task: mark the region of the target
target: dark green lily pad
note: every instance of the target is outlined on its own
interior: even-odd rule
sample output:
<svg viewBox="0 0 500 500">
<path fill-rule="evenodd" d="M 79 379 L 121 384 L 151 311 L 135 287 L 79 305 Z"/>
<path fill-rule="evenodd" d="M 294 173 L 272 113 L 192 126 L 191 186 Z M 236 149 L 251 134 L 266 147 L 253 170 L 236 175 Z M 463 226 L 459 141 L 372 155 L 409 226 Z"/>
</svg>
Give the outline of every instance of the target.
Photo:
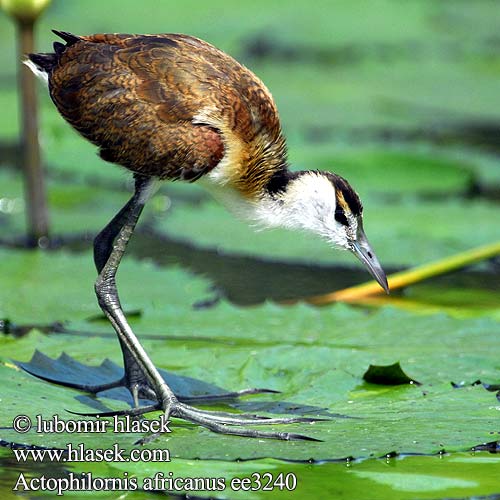
<svg viewBox="0 0 500 500">
<path fill-rule="evenodd" d="M 332 497 L 346 499 L 355 495 L 357 499 L 382 500 L 396 497 L 402 500 L 412 500 L 416 497 L 428 499 L 443 498 L 461 498 L 478 495 L 494 495 L 498 490 L 498 475 L 500 471 L 500 458 L 486 453 L 457 453 L 452 455 L 428 456 L 412 456 L 366 460 L 357 462 L 346 460 L 336 463 L 308 464 L 284 462 L 270 459 L 263 459 L 246 462 L 208 461 L 199 462 L 177 459 L 167 463 L 114 463 L 20 464 L 15 462 L 11 451 L 0 447 L 0 487 L 10 492 L 20 473 L 69 478 L 69 473 L 90 472 L 96 477 L 107 477 L 124 478 L 126 472 L 131 477 L 137 477 L 138 485 L 142 486 L 145 479 L 154 480 L 155 476 L 162 474 L 167 478 L 171 472 L 173 478 L 204 477 L 222 478 L 226 487 L 222 492 L 205 489 L 195 492 L 198 498 L 212 497 L 216 494 L 218 498 L 275 498 L 297 497 L 306 498 Z M 234 491 L 231 487 L 232 478 L 251 478 L 254 473 L 262 475 L 271 473 L 273 478 L 278 478 L 280 474 L 297 477 L 297 485 L 293 492 L 280 491 L 278 487 L 270 491 L 262 492 Z M 151 498 L 151 491 L 127 491 L 127 499 L 140 500 Z M 106 492 L 101 491 L 98 498 L 115 499 L 117 491 Z M 70 498 L 81 498 L 81 491 L 69 491 L 64 494 Z M 53 492 L 37 492 L 38 496 L 53 496 Z"/>
<path fill-rule="evenodd" d="M 369 383 L 380 385 L 385 385 L 392 386 L 396 385 L 413 384 L 421 385 L 420 383 L 410 378 L 402 369 L 399 362 L 389 365 L 370 365 L 367 371 L 363 375 L 363 380 Z"/>
<path fill-rule="evenodd" d="M 108 359 L 104 360 L 99 366 L 87 366 L 77 361 L 63 352 L 57 359 L 49 358 L 37 350 L 29 362 L 22 362 L 14 361 L 16 365 L 28 373 L 42 380 L 65 387 L 71 388 L 91 393 L 89 387 L 119 381 L 124 375 L 123 369 Z M 181 376 L 165 370 L 159 370 L 160 374 L 181 401 L 189 403 L 194 398 L 197 404 L 214 404 L 221 402 L 242 409 L 248 405 L 241 401 L 228 390 L 223 388 L 192 377 Z M 277 413 L 286 412 L 293 415 L 320 414 L 324 417 L 337 416 L 329 413 L 322 408 L 278 401 L 260 406 L 268 412 Z M 98 392 L 99 396 L 124 402 L 133 406 L 133 400 L 129 391 L 123 385 L 118 387 Z M 263 394 L 277 392 L 260 388 L 258 393 Z"/>
</svg>

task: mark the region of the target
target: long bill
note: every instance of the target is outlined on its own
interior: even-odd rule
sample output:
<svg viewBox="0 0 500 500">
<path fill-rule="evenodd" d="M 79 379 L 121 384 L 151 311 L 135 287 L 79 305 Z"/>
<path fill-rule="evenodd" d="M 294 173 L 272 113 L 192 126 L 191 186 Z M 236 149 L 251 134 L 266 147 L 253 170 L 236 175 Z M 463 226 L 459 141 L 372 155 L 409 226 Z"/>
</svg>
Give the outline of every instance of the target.
<svg viewBox="0 0 500 500">
<path fill-rule="evenodd" d="M 351 250 L 361 262 L 362 262 L 373 277 L 384 290 L 389 295 L 389 288 L 386 275 L 373 250 L 364 232 L 362 225 L 360 221 L 358 225 L 357 236 L 356 240 L 352 241 L 350 247 Z"/>
</svg>

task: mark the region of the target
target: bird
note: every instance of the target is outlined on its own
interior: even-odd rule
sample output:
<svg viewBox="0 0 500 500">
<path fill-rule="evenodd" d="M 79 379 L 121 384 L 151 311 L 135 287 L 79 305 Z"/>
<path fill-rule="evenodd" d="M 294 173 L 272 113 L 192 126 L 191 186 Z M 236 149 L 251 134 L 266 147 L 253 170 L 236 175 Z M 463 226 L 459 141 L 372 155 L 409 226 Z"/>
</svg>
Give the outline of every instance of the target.
<svg viewBox="0 0 500 500">
<path fill-rule="evenodd" d="M 135 182 L 134 195 L 94 239 L 94 261 L 98 274 L 94 287 L 98 303 L 117 333 L 124 360 L 124 376 L 120 380 L 85 388 L 94 393 L 120 385 L 126 386 L 134 398 L 134 406 L 125 412 L 138 415 L 154 410 L 162 410 L 166 417 L 182 419 L 219 433 L 250 437 L 288 440 L 313 439 L 307 436 L 290 432 L 256 430 L 251 424 L 283 424 L 314 421 L 307 418 L 276 418 L 201 410 L 181 400 L 166 383 L 129 324 L 120 303 L 115 277 L 127 245 L 145 205 L 164 181 L 198 182 L 236 216 L 258 227 L 297 230 L 319 235 L 334 247 L 350 251 L 360 260 L 385 291 L 389 292 L 386 276 L 365 234 L 363 227 L 363 207 L 358 195 L 344 177 L 327 171 L 314 170 L 292 171 L 287 158 L 287 147 L 276 106 L 270 91 L 256 75 L 229 55 L 203 40 L 184 34 L 97 34 L 82 36 L 63 31 L 52 30 L 63 42 L 53 42 L 53 53 L 28 54 L 25 62 L 33 72 L 47 83 L 51 99 L 64 119 L 86 139 L 98 147 L 102 159 L 131 171 Z M 266 390 L 250 389 L 231 393 L 236 396 Z M 139 406 L 139 398 L 148 399 L 154 404 Z"/>
</svg>

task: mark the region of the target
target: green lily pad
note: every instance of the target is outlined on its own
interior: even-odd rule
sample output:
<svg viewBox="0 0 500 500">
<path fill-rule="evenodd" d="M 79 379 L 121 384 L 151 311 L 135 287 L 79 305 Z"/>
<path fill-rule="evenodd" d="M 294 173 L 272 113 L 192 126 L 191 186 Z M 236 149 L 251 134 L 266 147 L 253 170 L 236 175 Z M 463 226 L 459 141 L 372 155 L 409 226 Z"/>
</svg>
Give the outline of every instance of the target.
<svg viewBox="0 0 500 500">
<path fill-rule="evenodd" d="M 403 371 L 399 362 L 393 364 L 380 366 L 378 365 L 370 365 L 368 369 L 363 376 L 363 380 L 369 383 L 383 385 L 396 385 L 413 384 L 422 385 L 411 378 Z"/>
<path fill-rule="evenodd" d="M 335 145 L 306 145 L 291 151 L 291 163 L 298 168 L 328 170 L 346 177 L 363 198 L 372 197 L 379 202 L 385 198 L 393 199 L 395 195 L 413 198 L 424 195 L 444 196 L 461 195 L 469 189 L 473 177 L 474 167 L 473 161 L 465 162 L 434 147 L 425 152 L 411 146 L 392 148 L 385 145 L 357 146 Z"/>
<path fill-rule="evenodd" d="M 213 497 L 215 493 L 218 498 L 285 498 L 299 495 L 303 498 L 317 498 L 325 495 L 345 499 L 355 496 L 360 499 L 383 500 L 389 497 L 396 497 L 402 500 L 413 499 L 417 496 L 424 499 L 449 498 L 495 494 L 498 490 L 497 476 L 500 470 L 500 458 L 491 455 L 463 453 L 437 456 L 412 456 L 360 461 L 343 461 L 339 463 L 305 464 L 288 463 L 270 459 L 263 459 L 244 462 L 175 460 L 166 464 L 162 463 L 69 463 L 62 466 L 54 463 L 44 464 L 23 464 L 15 463 L 10 450 L 0 448 L 0 486 L 9 492 L 16 483 L 21 472 L 28 477 L 44 474 L 48 477 L 68 478 L 70 473 L 91 473 L 95 477 L 110 477 L 122 479 L 134 476 L 137 480 L 138 490 L 127 492 L 127 499 L 138 500 L 150 498 L 151 492 L 140 490 L 146 484 L 153 484 L 156 478 L 158 489 L 162 491 L 160 479 L 165 477 L 164 488 L 168 488 L 167 478 L 178 478 L 177 489 L 171 485 L 170 493 L 192 493 L 184 487 L 183 479 L 195 477 L 204 478 L 206 486 L 212 484 L 209 478 L 221 478 L 224 489 L 217 491 L 203 487 L 196 491 L 197 496 L 203 498 Z M 277 486 L 264 492 L 258 489 L 257 478 L 269 480 L 270 474 L 279 486 L 280 473 L 291 484 L 294 475 L 297 481 L 296 488 L 290 493 L 284 485 L 282 492 Z M 251 478 L 254 491 L 242 491 L 236 478 Z M 116 498 L 117 491 L 99 491 L 99 498 Z M 81 498 L 82 491 L 67 491 L 64 496 Z M 38 492 L 39 496 L 53 496 L 53 492 Z"/>
<path fill-rule="evenodd" d="M 51 231 L 53 235 L 94 234 L 104 227 L 118 210 L 124 205 L 128 198 L 128 194 L 102 188 L 97 186 L 91 187 L 76 182 L 72 183 L 49 180 L 47 184 L 48 198 L 50 213 Z M 4 201 L 0 208 L 0 220 L 3 226 L 2 240 L 14 240 L 24 235 L 26 226 L 25 219 L 26 215 L 23 197 L 23 187 L 22 180 L 19 174 L 5 169 L 0 174 L 0 199 Z"/>
<path fill-rule="evenodd" d="M 481 378 L 486 383 L 498 383 L 498 368 L 495 348 L 498 323 L 490 320 L 455 320 L 442 315 L 418 316 L 387 308 L 371 314 L 345 306 L 316 309 L 302 305 L 290 307 L 267 306 L 243 309 L 224 303 L 207 310 L 193 310 L 190 304 L 204 294 L 208 283 L 175 270 L 162 271 L 149 264 L 126 259 L 118 277 L 124 306 L 143 311 L 130 322 L 159 367 L 233 390 L 255 386 L 278 390 L 283 393 L 243 399 L 231 407 L 245 412 L 285 414 L 298 406 L 309 407 L 309 414 L 331 419 L 313 424 L 292 424 L 287 429 L 324 440 L 319 443 L 265 441 L 254 447 L 251 440 L 216 435 L 195 426 L 174 422 L 173 432 L 150 445 L 168 448 L 176 459 L 226 459 L 272 457 L 293 460 L 331 460 L 346 457 L 378 457 L 393 451 L 404 453 L 435 453 L 440 450 L 463 451 L 490 440 L 496 421 L 496 395 L 477 385 L 455 390 L 449 382 Z M 84 412 L 123 408 L 125 403 L 103 393 L 96 399 L 69 388 L 58 387 L 18 371 L 9 359 L 28 360 L 36 349 L 54 358 L 65 352 L 83 364 L 98 365 L 105 357 L 121 364 L 119 346 L 108 324 L 85 321 L 92 309 L 97 310 L 91 290 L 80 285 L 92 281 L 94 273 L 89 255 L 2 252 L 2 259 L 22 292 L 12 301 L 7 289 L 0 289 L 1 315 L 15 321 L 66 321 L 67 333 L 41 334 L 35 331 L 20 338 L 0 338 L 3 363 L 2 422 L 10 422 L 18 413 L 34 417 L 43 408 L 43 415 L 71 418 L 64 410 Z M 363 376 L 370 364 L 382 365 L 397 358 L 421 384 L 394 387 L 363 384 Z M 59 447 L 83 441 L 94 447 L 96 436 L 40 434 L 32 432 L 22 435 L 22 443 Z M 21 437 L 7 425 L 0 433 L 3 440 L 18 443 Z M 43 296 L 32 283 L 34 279 L 45 283 Z M 123 446 L 132 446 L 135 437 L 124 437 Z M 65 301 L 61 301 L 60 289 L 65 289 Z M 147 290 L 137 283 L 147 283 Z"/>
</svg>

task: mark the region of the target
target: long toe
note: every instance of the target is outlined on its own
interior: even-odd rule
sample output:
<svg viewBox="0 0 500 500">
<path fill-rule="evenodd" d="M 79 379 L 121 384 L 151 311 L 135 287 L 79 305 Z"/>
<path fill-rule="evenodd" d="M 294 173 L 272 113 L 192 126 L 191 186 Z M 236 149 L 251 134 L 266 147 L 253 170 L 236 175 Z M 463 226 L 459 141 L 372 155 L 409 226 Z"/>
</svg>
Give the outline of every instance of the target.
<svg viewBox="0 0 500 500">
<path fill-rule="evenodd" d="M 183 419 L 207 428 L 217 433 L 256 438 L 287 440 L 300 440 L 319 441 L 318 439 L 299 434 L 286 432 L 263 431 L 256 429 L 243 427 L 247 425 L 278 424 L 289 424 L 301 422 L 307 422 L 311 423 L 315 421 L 314 419 L 302 417 L 278 418 L 270 418 L 257 415 L 237 414 L 233 414 L 222 412 L 210 412 L 197 409 L 182 403 L 180 403 L 172 407 L 171 416 Z"/>
<path fill-rule="evenodd" d="M 195 402 L 200 404 L 205 402 L 210 403 L 218 401 L 225 401 L 237 399 L 243 396 L 258 394 L 279 394 L 280 391 L 275 390 L 271 389 L 261 388 L 249 388 L 247 389 L 216 394 L 211 394 L 192 396 L 177 396 L 181 402 L 188 403 Z"/>
</svg>

